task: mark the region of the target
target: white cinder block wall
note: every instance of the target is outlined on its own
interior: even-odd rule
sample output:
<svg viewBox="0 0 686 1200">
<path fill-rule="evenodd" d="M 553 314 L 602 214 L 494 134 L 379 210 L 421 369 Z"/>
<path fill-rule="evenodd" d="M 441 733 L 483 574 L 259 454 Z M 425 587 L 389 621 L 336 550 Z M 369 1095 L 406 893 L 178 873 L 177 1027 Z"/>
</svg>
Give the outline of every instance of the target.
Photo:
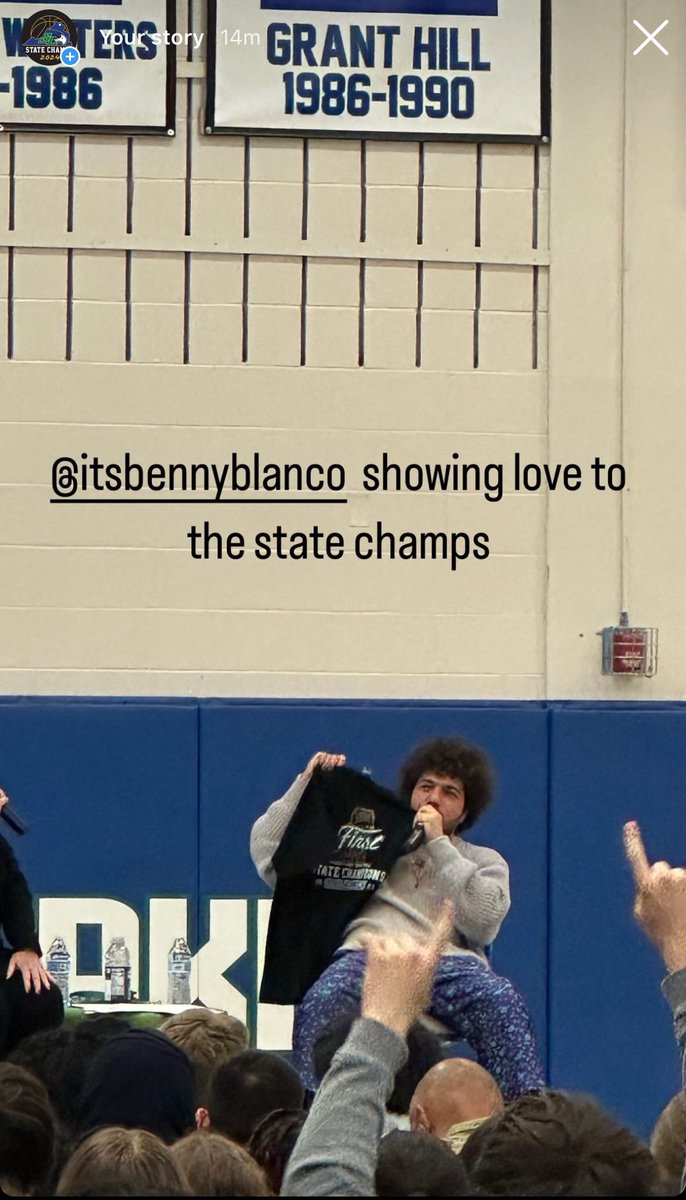
<svg viewBox="0 0 686 1200">
<path fill-rule="evenodd" d="M 67 136 L 0 136 L 0 521 L 1 561 L 0 686 L 2 693 L 463 698 L 682 698 L 686 669 L 683 533 L 685 222 L 683 68 L 686 16 L 681 0 L 553 0 L 553 136 L 551 146 L 204 137 L 202 65 L 179 64 L 177 138 L 75 136 L 72 178 Z M 139 463 L 224 461 L 231 452 L 283 462 L 342 462 L 348 475 L 348 506 L 50 506 L 50 462 L 61 454 L 119 460 L 127 450 Z M 361 467 L 385 452 L 398 463 L 448 461 L 453 450 L 469 462 L 574 461 L 587 471 L 593 457 L 626 463 L 630 486 L 623 496 L 585 489 L 572 495 L 509 494 L 497 505 L 476 494 L 367 494 L 360 488 Z M 488 530 L 492 554 L 486 562 L 359 562 L 349 551 L 341 561 L 257 562 L 253 550 L 257 530 L 340 529 L 348 540 L 380 520 L 393 531 Z M 602 680 L 597 629 L 615 621 L 623 602 L 636 623 L 660 625 L 662 661 L 655 680 Z M 219 532 L 243 531 L 249 548 L 244 561 L 191 561 L 186 532 L 206 520 Z M 634 16 L 652 28 L 668 16 L 674 55 L 634 54 Z"/>
</svg>

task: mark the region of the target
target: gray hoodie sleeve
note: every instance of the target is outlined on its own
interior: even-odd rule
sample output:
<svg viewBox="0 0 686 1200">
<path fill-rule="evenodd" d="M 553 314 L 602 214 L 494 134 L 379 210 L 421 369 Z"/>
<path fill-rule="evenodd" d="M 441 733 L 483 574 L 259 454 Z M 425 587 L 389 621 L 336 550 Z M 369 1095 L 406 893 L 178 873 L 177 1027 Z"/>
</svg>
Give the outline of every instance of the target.
<svg viewBox="0 0 686 1200">
<path fill-rule="evenodd" d="M 671 973 L 663 980 L 662 987 L 663 993 L 671 1007 L 674 1021 L 675 1034 L 680 1048 L 682 1060 L 682 1080 L 684 1089 L 686 1090 L 686 968 Z"/>
<path fill-rule="evenodd" d="M 686 967 L 669 974 L 663 981 L 662 986 L 663 993 L 671 1007 L 673 1016 L 675 1033 L 681 1054 L 682 1076 L 682 1086 L 686 1094 Z M 686 1190 L 686 1161 L 682 1178 L 682 1192 Z"/>
<path fill-rule="evenodd" d="M 407 1059 L 406 1043 L 384 1025 L 374 1020 L 362 1018 L 355 1022 L 346 1041 L 336 1054 L 317 1092 L 303 1129 L 290 1159 L 280 1194 L 286 1196 L 371 1196 L 375 1195 L 374 1180 L 379 1143 L 383 1133 L 386 1101 L 392 1090 L 396 1073 Z"/>
<path fill-rule="evenodd" d="M 250 846 L 251 857 L 261 879 L 273 888 L 276 882 L 276 877 L 272 864 L 272 858 L 295 811 L 299 801 L 309 781 L 309 777 L 304 774 L 299 774 L 282 798 L 272 803 L 268 809 L 255 823 L 251 831 Z"/>
</svg>

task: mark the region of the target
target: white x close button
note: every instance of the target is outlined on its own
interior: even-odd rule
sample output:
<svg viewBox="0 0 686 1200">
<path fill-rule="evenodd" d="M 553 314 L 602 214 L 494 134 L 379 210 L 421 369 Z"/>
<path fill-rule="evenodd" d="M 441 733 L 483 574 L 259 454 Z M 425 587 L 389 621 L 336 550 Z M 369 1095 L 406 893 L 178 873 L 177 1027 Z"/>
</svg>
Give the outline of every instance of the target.
<svg viewBox="0 0 686 1200">
<path fill-rule="evenodd" d="M 669 52 L 657 39 L 657 35 L 669 24 L 669 20 L 665 20 L 661 25 L 651 33 L 641 25 L 640 21 L 634 20 L 633 23 L 645 36 L 645 40 L 641 43 L 633 53 L 635 57 L 651 43 L 657 47 L 664 55 L 668 56 Z"/>
</svg>

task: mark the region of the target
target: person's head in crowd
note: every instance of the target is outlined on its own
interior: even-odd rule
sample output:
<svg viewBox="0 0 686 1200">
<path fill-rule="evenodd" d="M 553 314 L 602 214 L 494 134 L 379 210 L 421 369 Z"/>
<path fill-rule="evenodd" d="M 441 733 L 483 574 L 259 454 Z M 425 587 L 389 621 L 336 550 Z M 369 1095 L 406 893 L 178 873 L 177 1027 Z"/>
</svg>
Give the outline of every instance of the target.
<svg viewBox="0 0 686 1200">
<path fill-rule="evenodd" d="M 429 801 L 428 784 L 436 779 L 457 781 L 461 786 L 456 797 L 446 796 L 441 812 L 445 832 L 451 833 L 458 828 L 462 832 L 471 827 L 482 813 L 487 809 L 493 799 L 495 783 L 494 774 L 486 753 L 459 737 L 441 738 L 425 741 L 413 749 L 400 768 L 399 783 L 399 795 L 416 810 Z"/>
<path fill-rule="evenodd" d="M 439 1139 L 424 1131 L 395 1131 L 381 1139 L 375 1175 L 375 1191 L 377 1196 L 413 1196 L 450 1197 L 470 1194 L 467 1174 L 461 1160 Z"/>
<path fill-rule="evenodd" d="M 172 1155 L 171 1150 L 161 1139 L 143 1129 L 130 1129 L 116 1126 L 102 1129 L 83 1140 L 71 1156 L 63 1169 L 55 1194 L 59 1196 L 83 1197 L 104 1196 L 182 1196 L 191 1194 L 188 1183 L 181 1168 Z"/>
<path fill-rule="evenodd" d="M 94 1060 L 87 1074 L 81 1098 L 79 1129 L 83 1135 L 102 1127 L 113 1125 L 144 1129 L 170 1143 L 193 1129 L 195 1125 L 195 1097 L 193 1068 L 185 1052 L 157 1030 L 131 1029 L 110 1039 Z"/>
<path fill-rule="evenodd" d="M 290 1157 L 306 1119 L 306 1113 L 301 1109 L 278 1109 L 264 1116 L 253 1132 L 247 1146 L 248 1151 L 264 1171 L 271 1191 L 277 1196 L 280 1192 L 284 1174 Z"/>
<path fill-rule="evenodd" d="M 385 1106 L 389 1112 L 400 1115 L 409 1113 L 413 1094 L 422 1077 L 444 1058 L 440 1039 L 418 1021 L 411 1027 L 407 1036 L 408 1059 L 395 1076 L 393 1091 Z M 359 1014 L 349 1014 L 335 1018 L 316 1039 L 313 1049 L 314 1072 L 320 1082 L 328 1070 L 335 1053 L 346 1041 L 352 1025 Z"/>
<path fill-rule="evenodd" d="M 191 1195 L 214 1197 L 230 1197 L 234 1196 L 259 1197 L 272 1195 L 264 1172 L 245 1149 L 222 1134 L 202 1130 L 195 1132 L 178 1141 L 172 1148 L 172 1155 L 188 1181 Z"/>
<path fill-rule="evenodd" d="M 678 1092 L 667 1105 L 658 1118 L 651 1137 L 650 1149 L 660 1168 L 665 1186 L 670 1194 L 678 1194 L 681 1188 L 681 1180 L 686 1158 L 686 1097 L 684 1092 Z"/>
<path fill-rule="evenodd" d="M 25 1067 L 34 1073 L 44 1084 L 57 1115 L 68 1133 L 74 1133 L 77 1127 L 82 1091 L 87 1071 L 98 1052 L 112 1037 L 127 1030 L 129 1026 L 125 1018 L 105 1014 L 67 1022 L 58 1028 L 45 1030 L 23 1039 L 7 1060 Z"/>
<path fill-rule="evenodd" d="M 236 1055 L 216 1068 L 210 1081 L 207 1106 L 198 1110 L 198 1125 L 225 1134 L 240 1144 L 246 1144 L 260 1120 L 276 1108 L 303 1108 L 304 1090 L 297 1072 L 285 1059 L 272 1052 L 252 1050 Z"/>
<path fill-rule="evenodd" d="M 498 1196 L 642 1196 L 660 1194 L 659 1171 L 648 1147 L 590 1097 L 557 1091 L 525 1094 L 507 1106 L 504 1112 L 481 1125 L 467 1141 L 460 1156 L 466 1167 L 473 1191 Z"/>
<path fill-rule="evenodd" d="M 0 1185 L 3 1194 L 30 1195 L 43 1189 L 50 1177 L 57 1151 L 58 1135 L 56 1118 L 46 1089 L 39 1079 L 25 1068 L 5 1061 L 0 1063 Z"/>
<path fill-rule="evenodd" d="M 248 1045 L 248 1033 L 244 1022 L 224 1012 L 214 1012 L 198 1005 L 170 1017 L 160 1026 L 160 1030 L 185 1051 L 194 1066 L 196 1086 L 196 1097 L 199 1104 L 205 1105 L 207 1096 L 207 1090 L 212 1072 L 218 1064 L 247 1049 Z"/>
<path fill-rule="evenodd" d="M 455 1152 L 460 1152 L 467 1139 L 480 1123 L 502 1111 L 505 1105 L 499 1087 L 489 1072 L 473 1061 L 459 1058 L 450 1058 L 442 1061 L 431 1068 L 418 1084 L 410 1104 L 410 1123 L 412 1130 L 423 1130 L 447 1141 Z"/>
</svg>

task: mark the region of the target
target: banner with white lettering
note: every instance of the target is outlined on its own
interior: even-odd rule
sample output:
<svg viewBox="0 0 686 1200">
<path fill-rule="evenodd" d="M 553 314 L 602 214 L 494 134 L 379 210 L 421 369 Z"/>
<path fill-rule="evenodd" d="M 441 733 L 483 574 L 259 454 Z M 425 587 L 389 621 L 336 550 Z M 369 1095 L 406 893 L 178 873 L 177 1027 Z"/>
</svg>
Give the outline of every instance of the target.
<svg viewBox="0 0 686 1200">
<path fill-rule="evenodd" d="M 0 128 L 7 130 L 73 131 L 174 133 L 175 91 L 175 0 L 102 0 L 98 3 L 72 0 L 54 7 L 0 0 Z"/>
<path fill-rule="evenodd" d="M 206 125 L 209 132 L 266 132 L 352 136 L 537 139 L 547 134 L 547 0 L 210 0 L 208 103 Z"/>
</svg>

